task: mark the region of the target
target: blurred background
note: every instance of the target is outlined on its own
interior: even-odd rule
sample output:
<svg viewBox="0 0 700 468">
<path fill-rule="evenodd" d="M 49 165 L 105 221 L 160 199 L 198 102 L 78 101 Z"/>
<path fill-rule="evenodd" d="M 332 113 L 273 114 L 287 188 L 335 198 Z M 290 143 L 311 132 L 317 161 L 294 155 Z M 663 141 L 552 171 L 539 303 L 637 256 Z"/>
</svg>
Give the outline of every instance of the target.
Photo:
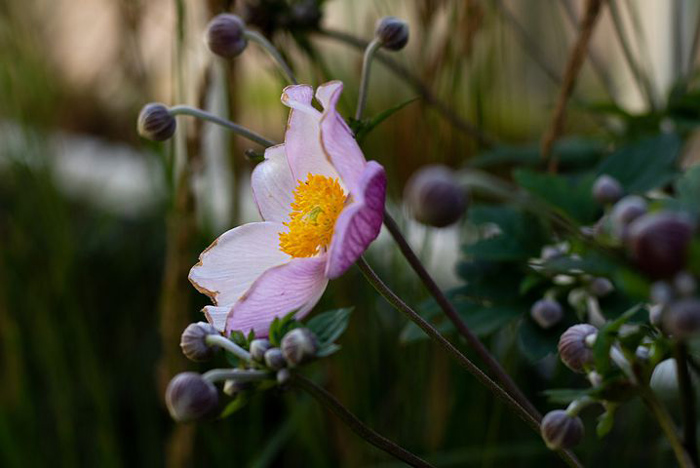
<svg viewBox="0 0 700 468">
<path fill-rule="evenodd" d="M 136 116 L 145 103 L 190 104 L 224 115 L 272 139 L 282 140 L 288 110 L 278 100 L 285 82 L 266 55 L 253 45 L 232 63 L 211 56 L 203 42 L 207 20 L 222 11 L 236 11 L 275 42 L 289 60 L 300 81 L 316 85 L 332 78 L 346 82 L 340 111 L 351 116 L 357 96 L 363 51 L 357 40 L 371 40 L 376 19 L 390 14 L 410 21 L 411 39 L 407 48 L 391 56 L 400 71 L 375 63 L 367 114 L 372 115 L 418 96 L 364 140 L 365 155 L 387 166 L 391 208 L 444 289 L 460 283 L 455 269 L 464 225 L 430 230 L 408 221 L 400 202 L 405 181 L 418 167 L 433 162 L 463 167 L 493 142 L 536 148 L 550 117 L 584 2 L 569 0 L 329 0 L 325 1 L 117 0 L 3 0 L 0 9 L 0 467 L 236 466 L 253 467 L 397 466 L 387 455 L 370 447 L 303 394 L 273 390 L 259 395 L 228 419 L 187 426 L 173 424 L 161 400 L 169 377 L 186 368 L 195 369 L 179 352 L 179 335 L 188 323 L 203 319 L 199 311 L 207 301 L 188 284 L 186 275 L 201 250 L 227 228 L 258 218 L 247 186 L 252 165 L 243 152 L 256 146 L 210 125 L 180 117 L 177 138 L 164 144 L 147 143 L 136 134 Z M 375 294 L 355 269 L 330 286 L 317 310 L 353 305 L 356 309 L 339 353 L 311 367 L 311 373 L 370 426 L 440 466 L 552 466 L 559 463 L 534 434 L 430 343 L 403 339 L 404 319 Z M 609 9 L 605 7 L 569 109 L 566 133 L 605 140 L 606 131 L 590 108 L 608 106 L 633 114 L 661 106 L 674 83 L 695 71 L 697 0 L 615 0 L 631 51 L 641 70 L 630 70 Z M 654 423 L 632 403 L 623 409 L 613 432 L 599 442 L 592 433 L 578 452 L 586 466 L 649 466 L 667 460 L 668 451 Z M 577 379 L 551 356 L 533 363 L 519 354 L 511 328 L 484 331 L 484 339 L 541 410 L 549 409 L 541 390 L 572 385 Z M 368 254 L 371 263 L 410 304 L 422 302 L 427 295 L 384 233 Z"/>
</svg>

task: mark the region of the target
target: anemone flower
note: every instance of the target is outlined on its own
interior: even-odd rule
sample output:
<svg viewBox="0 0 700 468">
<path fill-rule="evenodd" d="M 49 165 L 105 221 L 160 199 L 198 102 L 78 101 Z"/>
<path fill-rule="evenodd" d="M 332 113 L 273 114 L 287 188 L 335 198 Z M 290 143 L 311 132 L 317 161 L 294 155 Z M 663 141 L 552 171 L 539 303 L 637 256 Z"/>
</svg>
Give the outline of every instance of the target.
<svg viewBox="0 0 700 468">
<path fill-rule="evenodd" d="M 283 92 L 281 102 L 291 108 L 284 143 L 267 149 L 264 160 L 254 168 L 251 181 L 253 196 L 263 221 L 242 225 L 224 233 L 200 255 L 199 262 L 190 270 L 189 279 L 197 290 L 210 297 L 214 305 L 205 307 L 203 311 L 211 324 L 228 335 L 233 330 L 254 331 L 257 336 L 266 336 L 273 319 L 294 312 L 297 319 L 309 313 L 321 297 L 329 281 L 342 275 L 359 257 L 377 236 L 382 226 L 386 187 L 386 175 L 383 167 L 374 161 L 367 161 L 348 127 L 335 108 L 343 88 L 342 82 L 334 81 L 318 86 L 315 97 L 323 108 L 322 112 L 312 106 L 313 88 L 307 85 L 288 86 Z"/>
</svg>

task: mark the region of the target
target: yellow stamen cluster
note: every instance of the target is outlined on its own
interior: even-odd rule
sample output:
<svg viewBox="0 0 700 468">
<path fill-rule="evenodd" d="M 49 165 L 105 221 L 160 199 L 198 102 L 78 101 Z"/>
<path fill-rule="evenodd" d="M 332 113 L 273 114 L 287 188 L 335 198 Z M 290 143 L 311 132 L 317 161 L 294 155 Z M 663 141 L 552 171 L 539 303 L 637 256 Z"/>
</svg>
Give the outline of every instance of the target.
<svg viewBox="0 0 700 468">
<path fill-rule="evenodd" d="M 305 182 L 300 181 L 293 193 L 295 199 L 291 205 L 290 221 L 284 224 L 289 228 L 289 232 L 283 232 L 279 234 L 280 250 L 294 257 L 310 257 L 319 253 L 321 249 L 325 249 L 331 241 L 336 221 L 344 206 L 346 197 L 337 179 L 333 179 L 320 175 L 313 175 L 309 173 Z"/>
</svg>

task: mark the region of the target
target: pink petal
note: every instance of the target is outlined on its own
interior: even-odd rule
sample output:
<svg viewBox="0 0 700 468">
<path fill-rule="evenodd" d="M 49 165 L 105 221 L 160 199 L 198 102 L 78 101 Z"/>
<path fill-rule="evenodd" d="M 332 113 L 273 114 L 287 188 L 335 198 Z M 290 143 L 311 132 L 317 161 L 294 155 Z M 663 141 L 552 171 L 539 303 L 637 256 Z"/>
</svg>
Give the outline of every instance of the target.
<svg viewBox="0 0 700 468">
<path fill-rule="evenodd" d="M 324 105 L 324 112 L 320 122 L 322 147 L 327 157 L 333 164 L 349 191 L 354 192 L 365 168 L 366 160 L 351 131 L 340 114 L 336 110 L 336 106 L 342 92 L 343 84 L 338 81 L 333 81 L 320 86 L 317 90 L 316 97 Z"/>
<path fill-rule="evenodd" d="M 230 230 L 221 235 L 217 240 L 201 254 L 199 262 L 190 270 L 189 279 L 198 291 L 209 296 L 216 305 L 226 306 L 234 304 L 260 275 L 269 269 L 289 261 L 291 257 L 279 250 L 279 233 L 288 229 L 280 223 L 274 222 L 260 222 L 246 224 Z"/>
<path fill-rule="evenodd" d="M 222 332 L 224 331 L 227 317 L 231 309 L 231 305 L 225 306 L 205 306 L 202 310 L 208 322 L 218 330 Z"/>
<path fill-rule="evenodd" d="M 259 163 L 252 172 L 251 181 L 253 196 L 263 219 L 266 221 L 287 222 L 293 199 L 293 191 L 297 185 L 291 174 L 290 168 L 287 159 L 284 145 L 278 145 L 268 148 L 265 152 L 265 160 Z"/>
<path fill-rule="evenodd" d="M 282 102 L 291 108 L 285 135 L 285 149 L 294 181 L 304 181 L 309 173 L 323 175 L 333 178 L 339 178 L 338 173 L 326 156 L 321 146 L 319 121 L 321 117 L 320 112 L 310 105 L 314 94 L 312 88 L 307 85 L 287 86 L 282 95 Z"/>
<path fill-rule="evenodd" d="M 334 279 L 341 275 L 362 255 L 369 245 L 379 234 L 383 220 L 387 180 L 384 168 L 374 161 L 370 161 L 366 164 L 366 168 L 358 182 L 358 191 L 350 194 L 354 199 L 353 203 L 344 209 L 336 222 L 334 233 L 329 250 L 329 259 L 326 270 L 327 278 Z"/>
<path fill-rule="evenodd" d="M 226 332 L 241 330 L 246 333 L 253 328 L 257 336 L 263 336 L 267 334 L 270 325 L 275 317 L 283 317 L 293 311 L 297 311 L 295 315 L 298 319 L 304 316 L 316 305 L 325 290 L 328 280 L 324 274 L 327 259 L 324 255 L 319 257 L 295 258 L 285 264 L 267 270 L 249 289 L 232 308 L 226 322 Z"/>
</svg>

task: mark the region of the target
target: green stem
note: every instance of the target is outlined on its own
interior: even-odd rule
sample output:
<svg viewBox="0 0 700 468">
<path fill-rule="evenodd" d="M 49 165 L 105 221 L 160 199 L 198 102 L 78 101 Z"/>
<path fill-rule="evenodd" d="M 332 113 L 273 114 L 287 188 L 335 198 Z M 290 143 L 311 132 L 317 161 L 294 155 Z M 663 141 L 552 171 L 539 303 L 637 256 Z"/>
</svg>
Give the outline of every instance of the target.
<svg viewBox="0 0 700 468">
<path fill-rule="evenodd" d="M 688 454 L 695 464 L 698 464 L 697 432 L 696 409 L 696 401 L 689 370 L 687 356 L 688 354 L 686 344 L 679 342 L 674 345 L 674 355 L 676 362 L 681 405 L 683 421 L 684 435 L 684 445 Z"/>
<path fill-rule="evenodd" d="M 264 147 L 267 147 L 275 145 L 275 143 L 260 135 L 240 125 L 217 116 L 203 110 L 184 105 L 170 107 L 170 112 L 173 116 L 178 115 L 187 115 L 220 125 L 249 140 L 259 144 Z"/>
<path fill-rule="evenodd" d="M 255 42 L 264 48 L 270 55 L 283 72 L 286 78 L 290 84 L 295 85 L 298 83 L 291 69 L 274 45 L 266 38 L 261 34 L 255 31 L 247 30 L 247 28 L 244 34 L 248 40 Z"/>
<path fill-rule="evenodd" d="M 217 382 L 229 380 L 234 380 L 238 382 L 247 382 L 265 380 L 274 378 L 274 374 L 270 372 L 261 370 L 228 369 L 213 369 L 203 374 L 202 378 L 211 382 Z"/>
<path fill-rule="evenodd" d="M 361 120 L 366 105 L 370 76 L 371 64 L 376 52 L 381 48 L 382 44 L 378 39 L 373 39 L 366 48 L 364 53 L 361 80 L 355 118 L 357 120 Z"/>
<path fill-rule="evenodd" d="M 292 383 L 306 392 L 328 410 L 332 412 L 338 417 L 352 430 L 359 436 L 374 446 L 398 459 L 403 461 L 411 466 L 425 468 L 431 468 L 433 466 L 375 431 L 367 426 L 361 421 L 331 394 L 324 389 L 305 377 L 299 374 L 294 374 L 292 378 Z"/>
<path fill-rule="evenodd" d="M 672 448 L 680 467 L 685 468 L 692 468 L 696 466 L 685 451 L 674 424 L 669 414 L 661 404 L 651 390 L 647 387 L 640 387 L 642 399 L 652 412 L 658 423 L 665 434 Z"/>
<path fill-rule="evenodd" d="M 250 353 L 241 347 L 237 345 L 230 340 L 220 335 L 212 335 L 214 334 L 206 336 L 205 341 L 209 346 L 217 346 L 233 354 L 244 361 L 251 362 L 251 357 Z"/>
<path fill-rule="evenodd" d="M 497 397 L 502 401 L 534 431 L 538 434 L 540 433 L 540 423 L 524 408 L 447 340 L 430 324 L 404 302 L 382 281 L 361 256 L 356 263 L 369 283 L 394 307 L 422 329 L 428 336 Z M 558 451 L 559 456 L 569 465 L 575 467 L 581 466 L 573 454 L 563 451 Z"/>
</svg>

